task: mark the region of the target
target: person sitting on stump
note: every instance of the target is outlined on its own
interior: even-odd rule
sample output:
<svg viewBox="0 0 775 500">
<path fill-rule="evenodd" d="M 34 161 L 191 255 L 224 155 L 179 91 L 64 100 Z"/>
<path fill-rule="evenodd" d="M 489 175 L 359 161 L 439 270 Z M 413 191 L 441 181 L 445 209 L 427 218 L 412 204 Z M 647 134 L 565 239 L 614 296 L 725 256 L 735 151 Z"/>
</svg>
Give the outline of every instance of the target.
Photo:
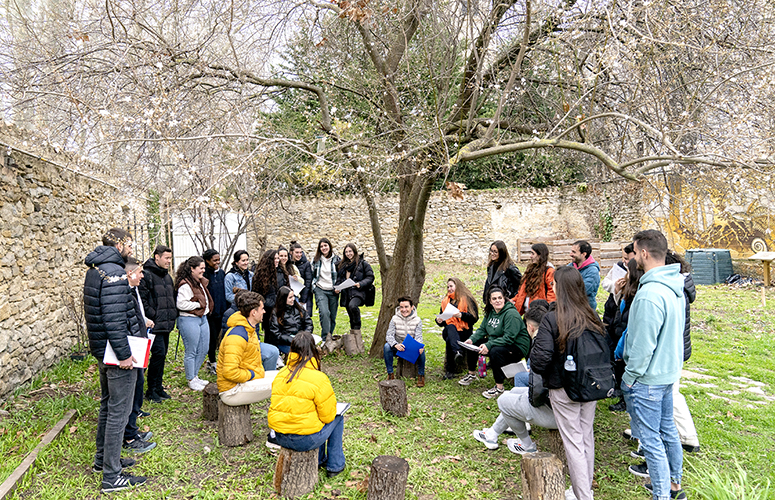
<svg viewBox="0 0 775 500">
<path fill-rule="evenodd" d="M 393 366 L 394 357 L 398 351 L 404 351 L 405 347 L 403 343 L 407 336 L 413 337 L 417 342 L 422 343 L 422 320 L 417 314 L 412 299 L 408 297 L 400 297 L 398 303 L 395 314 L 391 320 L 386 335 L 386 342 L 384 346 L 383 353 L 389 380 L 394 379 Z M 425 387 L 425 349 L 421 348 L 416 362 L 418 375 L 416 387 Z"/>
<path fill-rule="evenodd" d="M 268 414 L 268 425 L 276 434 L 277 443 L 284 448 L 301 452 L 318 449 L 318 466 L 326 468 L 328 477 L 333 477 L 341 473 L 345 468 L 345 457 L 343 451 L 343 415 L 337 415 L 337 400 L 329 379 L 320 369 L 320 352 L 309 332 L 299 332 L 292 341 L 287 365 L 281 369 L 273 381 L 271 402 Z"/>
<path fill-rule="evenodd" d="M 439 326 L 443 326 L 442 337 L 445 342 L 445 370 L 444 379 L 454 378 L 459 371 L 459 366 L 465 364 L 470 375 L 474 377 L 476 373 L 478 355 L 474 352 L 462 348 L 457 342 L 467 340 L 473 332 L 473 326 L 478 320 L 478 306 L 473 296 L 464 283 L 459 278 L 453 277 L 447 280 L 447 294 L 442 300 L 439 313 L 443 313 L 448 304 L 455 306 L 459 312 L 449 319 L 442 321 L 436 318 L 436 322 Z"/>
</svg>

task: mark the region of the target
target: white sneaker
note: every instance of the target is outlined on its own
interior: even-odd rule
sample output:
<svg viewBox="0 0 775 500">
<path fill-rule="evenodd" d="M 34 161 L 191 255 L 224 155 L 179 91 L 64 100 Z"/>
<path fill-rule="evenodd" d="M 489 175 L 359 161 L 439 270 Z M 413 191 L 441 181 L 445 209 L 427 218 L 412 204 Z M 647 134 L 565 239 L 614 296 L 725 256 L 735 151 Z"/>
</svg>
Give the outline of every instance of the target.
<svg viewBox="0 0 775 500">
<path fill-rule="evenodd" d="M 197 378 L 195 378 L 190 380 L 189 379 L 188 384 L 189 388 L 195 391 L 202 391 L 205 387 L 199 383 Z"/>
<path fill-rule="evenodd" d="M 276 369 L 278 370 L 285 366 L 285 365 L 281 357 L 278 357 L 276 365 Z"/>
<path fill-rule="evenodd" d="M 209 381 L 201 379 L 198 376 L 194 378 L 194 381 L 201 386 L 201 389 L 198 390 L 203 390 L 209 383 Z"/>
<path fill-rule="evenodd" d="M 474 438 L 478 441 L 482 442 L 488 449 L 493 450 L 498 449 L 499 445 L 497 441 L 491 441 L 487 440 L 486 435 L 486 429 L 481 430 L 474 430 L 472 434 Z"/>
<path fill-rule="evenodd" d="M 533 446 L 529 448 L 524 445 L 519 439 L 507 439 L 507 445 L 508 449 L 513 453 L 523 455 L 529 453 L 533 453 L 537 452 L 537 447 L 534 443 Z"/>
<path fill-rule="evenodd" d="M 565 492 L 565 500 L 577 500 L 577 498 L 574 493 L 572 487 L 569 487 Z"/>
</svg>

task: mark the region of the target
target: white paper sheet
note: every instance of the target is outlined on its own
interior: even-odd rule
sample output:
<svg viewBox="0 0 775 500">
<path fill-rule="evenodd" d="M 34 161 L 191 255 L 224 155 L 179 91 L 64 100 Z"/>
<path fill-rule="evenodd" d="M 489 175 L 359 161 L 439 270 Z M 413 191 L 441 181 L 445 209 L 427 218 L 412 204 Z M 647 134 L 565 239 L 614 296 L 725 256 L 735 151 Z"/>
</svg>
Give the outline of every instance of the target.
<svg viewBox="0 0 775 500">
<path fill-rule="evenodd" d="M 512 378 L 518 373 L 524 372 L 528 371 L 526 364 L 524 360 L 522 361 L 503 366 L 502 370 L 504 374 L 507 378 Z"/>
<path fill-rule="evenodd" d="M 337 286 L 335 286 L 335 290 L 340 291 L 355 286 L 356 282 L 349 278 Z"/>
<path fill-rule="evenodd" d="M 458 340 L 458 344 L 462 347 L 468 350 L 472 351 L 479 352 L 481 348 L 481 346 L 477 346 L 472 344 L 468 344 L 464 342 Z"/>
<path fill-rule="evenodd" d="M 612 269 L 611 273 L 611 277 L 614 283 L 620 279 L 625 278 L 627 274 L 626 270 L 621 268 L 617 263 Z"/>
<path fill-rule="evenodd" d="M 127 338 L 131 353 L 135 360 L 133 363 L 133 368 L 147 368 L 150 354 L 151 340 L 148 338 L 129 336 Z M 116 366 L 119 365 L 119 360 L 109 341 L 107 342 L 103 360 L 103 364 Z"/>
<path fill-rule="evenodd" d="M 449 302 L 444 310 L 441 314 L 437 315 L 437 319 L 440 321 L 445 321 L 451 318 L 460 312 L 457 308 L 450 303 Z"/>
<path fill-rule="evenodd" d="M 304 286 L 303 280 L 300 284 L 296 279 L 295 279 L 291 277 L 289 280 L 291 289 L 293 290 L 294 294 L 298 297 L 300 293 L 303 290 Z"/>
</svg>

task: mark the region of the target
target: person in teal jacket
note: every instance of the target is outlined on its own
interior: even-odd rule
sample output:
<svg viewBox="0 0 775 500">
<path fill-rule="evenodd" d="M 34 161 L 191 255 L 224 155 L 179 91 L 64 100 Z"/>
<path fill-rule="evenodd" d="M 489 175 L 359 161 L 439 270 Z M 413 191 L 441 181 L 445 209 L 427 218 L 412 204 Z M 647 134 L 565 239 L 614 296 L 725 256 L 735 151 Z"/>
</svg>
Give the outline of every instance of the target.
<svg viewBox="0 0 775 500">
<path fill-rule="evenodd" d="M 502 368 L 507 365 L 518 362 L 526 357 L 529 352 L 531 340 L 526 327 L 515 307 L 510 301 L 506 299 L 504 291 L 496 286 L 491 286 L 487 293 L 487 304 L 485 308 L 485 316 L 479 328 L 465 343 L 480 346 L 479 354 L 490 357 L 489 364 L 493 371 L 496 386 L 481 393 L 484 397 L 490 399 L 498 396 L 504 392 L 503 384 L 505 377 Z M 459 381 L 460 385 L 469 385 L 474 377 L 468 375 Z"/>
<path fill-rule="evenodd" d="M 665 265 L 667 242 L 663 234 L 655 230 L 644 230 L 634 236 L 635 260 L 645 273 L 640 279 L 640 285 L 630 308 L 627 333 L 622 357 L 626 364 L 621 387 L 632 422 L 632 434 L 639 438 L 647 464 L 632 465 L 629 469 L 634 475 L 651 478 L 651 488 L 654 500 L 687 498 L 681 487 L 683 451 L 673 416 L 673 384 L 679 380 L 683 363 L 684 350 L 683 339 L 685 319 L 684 277 L 680 273 L 680 264 Z"/>
</svg>

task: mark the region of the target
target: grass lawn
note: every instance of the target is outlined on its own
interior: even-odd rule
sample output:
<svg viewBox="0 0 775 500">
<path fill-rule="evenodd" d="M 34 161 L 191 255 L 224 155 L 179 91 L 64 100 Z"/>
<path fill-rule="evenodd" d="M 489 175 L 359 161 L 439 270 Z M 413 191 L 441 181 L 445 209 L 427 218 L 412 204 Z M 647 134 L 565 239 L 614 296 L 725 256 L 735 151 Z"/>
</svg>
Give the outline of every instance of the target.
<svg viewBox="0 0 775 500">
<path fill-rule="evenodd" d="M 485 270 L 476 266 L 430 264 L 419 311 L 423 319 L 427 356 L 426 388 L 418 389 L 409 382 L 410 417 L 396 418 L 382 413 L 376 383 L 385 377 L 384 361 L 363 356 L 348 358 L 343 352 L 324 358 L 324 370 L 331 379 L 339 400 L 354 404 L 345 421 L 346 472 L 330 480 L 323 475 L 311 498 L 365 498 L 364 482 L 372 460 L 380 454 L 396 455 L 408 459 L 410 469 L 407 499 L 488 499 L 521 498 L 520 457 L 509 452 L 505 445 L 492 452 L 471 437 L 471 430 L 491 425 L 497 415 L 497 402 L 484 399 L 480 392 L 493 385 L 492 375 L 465 388 L 452 381 L 442 381 L 443 347 L 439 329 L 433 321 L 449 275 L 459 276 L 480 296 Z M 693 357 L 684 366 L 692 375 L 681 383 L 700 435 L 702 453 L 685 457 L 685 488 L 689 498 L 698 498 L 699 477 L 695 471 L 712 471 L 722 476 L 739 465 L 753 481 L 775 480 L 775 291 L 768 291 L 766 308 L 761 305 L 761 288 L 732 289 L 722 286 L 698 286 L 698 298 L 692 308 Z M 225 448 L 218 444 L 217 426 L 201 420 L 201 395 L 187 389 L 182 367 L 182 344 L 175 360 L 174 334 L 164 381 L 174 399 L 160 404 L 143 404 L 152 415 L 139 422 L 152 432 L 159 447 L 139 457 L 133 472 L 150 477 L 144 488 L 113 494 L 110 498 L 232 499 L 272 497 L 275 458 L 265 446 L 267 402 L 252 405 L 255 440 L 243 448 Z M 78 362 L 64 361 L 6 400 L 0 407 L 11 414 L 0 418 L 0 481 L 5 479 L 70 407 L 79 411 L 75 423 L 42 453 L 34 467 L 11 498 L 62 499 L 99 498 L 99 475 L 91 473 L 99 389 L 95 360 Z M 650 499 L 642 484 L 646 481 L 627 473 L 627 466 L 637 462 L 628 455 L 633 447 L 621 438 L 621 431 L 629 426 L 626 414 L 607 411 L 612 400 L 599 403 L 595 424 L 597 500 Z M 377 306 L 363 310 L 365 341 L 370 342 L 380 301 L 378 285 Z M 345 333 L 348 326 L 346 310 L 339 308 L 337 333 Z M 540 448 L 545 448 L 545 431 L 534 429 L 533 435 Z M 606 297 L 602 291 L 598 298 L 601 309 Z"/>
</svg>

